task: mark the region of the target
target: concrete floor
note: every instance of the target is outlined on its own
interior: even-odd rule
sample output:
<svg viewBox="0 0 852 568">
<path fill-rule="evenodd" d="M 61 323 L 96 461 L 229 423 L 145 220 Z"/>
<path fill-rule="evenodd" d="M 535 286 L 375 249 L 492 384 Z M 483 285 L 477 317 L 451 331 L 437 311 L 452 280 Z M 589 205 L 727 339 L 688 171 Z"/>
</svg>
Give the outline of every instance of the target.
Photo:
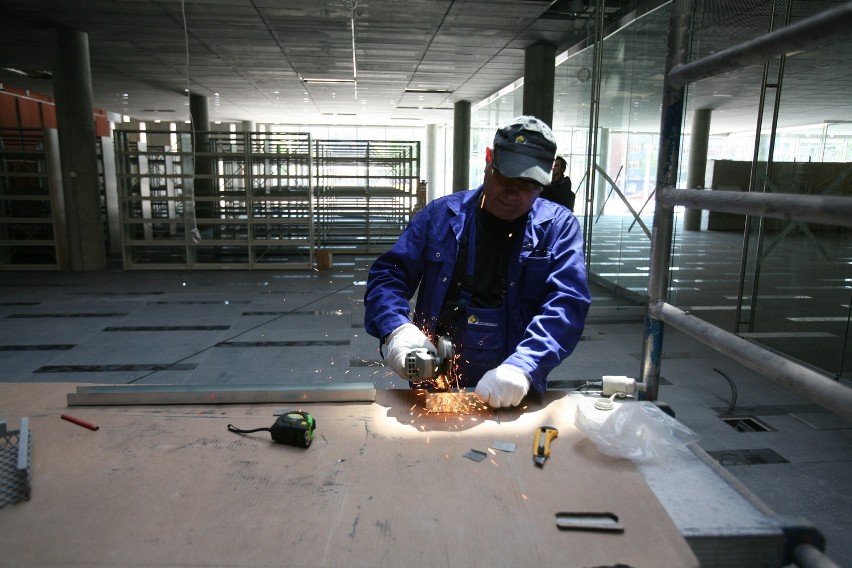
<svg viewBox="0 0 852 568">
<path fill-rule="evenodd" d="M 107 271 L 91 273 L 3 272 L 0 278 L 0 382 L 59 382 L 73 384 L 323 384 L 345 382 L 373 382 L 379 388 L 402 387 L 406 384 L 381 365 L 377 340 L 364 333 L 362 299 L 367 268 L 374 257 L 363 255 L 335 256 L 333 268 L 323 271 Z M 702 436 L 699 444 L 778 515 L 808 518 L 827 538 L 827 555 L 840 566 L 852 566 L 852 501 L 846 488 L 852 481 L 852 425 L 787 391 L 674 330 L 666 330 L 660 398 L 673 408 L 679 420 Z M 639 376 L 642 329 L 642 309 L 595 287 L 593 307 L 582 340 L 574 354 L 549 376 L 554 385 L 568 386 L 607 375 Z M 728 411 L 760 420 L 770 431 L 742 433 L 719 418 Z M 730 408 L 735 391 L 736 405 Z"/>
</svg>

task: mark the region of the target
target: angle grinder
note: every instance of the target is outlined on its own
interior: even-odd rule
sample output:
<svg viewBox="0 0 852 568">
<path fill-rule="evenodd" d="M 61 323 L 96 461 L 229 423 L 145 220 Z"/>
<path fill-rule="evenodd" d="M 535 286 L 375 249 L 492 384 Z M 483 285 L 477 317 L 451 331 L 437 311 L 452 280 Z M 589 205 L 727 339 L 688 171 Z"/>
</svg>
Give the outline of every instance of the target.
<svg viewBox="0 0 852 568">
<path fill-rule="evenodd" d="M 449 373 L 454 356 L 454 348 L 449 338 L 445 336 L 438 336 L 435 343 L 436 351 L 425 348 L 420 348 L 410 351 L 406 357 L 406 371 L 409 381 L 416 382 L 431 382 L 438 388 L 445 390 L 449 387 L 449 381 L 445 378 Z"/>
</svg>

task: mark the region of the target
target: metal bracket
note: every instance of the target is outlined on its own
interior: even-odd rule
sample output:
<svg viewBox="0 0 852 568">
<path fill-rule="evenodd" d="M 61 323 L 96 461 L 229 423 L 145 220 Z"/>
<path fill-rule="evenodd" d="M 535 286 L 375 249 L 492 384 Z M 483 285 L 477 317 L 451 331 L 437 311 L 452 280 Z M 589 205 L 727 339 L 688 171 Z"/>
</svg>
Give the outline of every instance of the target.
<svg viewBox="0 0 852 568">
<path fill-rule="evenodd" d="M 6 421 L 0 421 L 0 509 L 8 504 L 14 504 L 30 498 L 32 477 L 32 439 L 30 435 L 27 417 L 22 417 L 19 430 L 7 430 Z"/>
</svg>

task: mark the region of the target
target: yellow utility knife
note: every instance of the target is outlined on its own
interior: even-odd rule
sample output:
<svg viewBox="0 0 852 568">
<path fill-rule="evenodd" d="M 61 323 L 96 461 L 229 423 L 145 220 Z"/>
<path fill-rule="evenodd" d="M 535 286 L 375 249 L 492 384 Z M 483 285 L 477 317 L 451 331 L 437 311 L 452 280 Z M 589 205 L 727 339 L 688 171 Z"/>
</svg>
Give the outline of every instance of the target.
<svg viewBox="0 0 852 568">
<path fill-rule="evenodd" d="M 556 428 L 549 426 L 542 426 L 537 430 L 534 442 L 533 451 L 534 460 L 537 466 L 543 467 L 545 461 L 550 455 L 550 441 L 558 436 L 558 431 Z"/>
</svg>

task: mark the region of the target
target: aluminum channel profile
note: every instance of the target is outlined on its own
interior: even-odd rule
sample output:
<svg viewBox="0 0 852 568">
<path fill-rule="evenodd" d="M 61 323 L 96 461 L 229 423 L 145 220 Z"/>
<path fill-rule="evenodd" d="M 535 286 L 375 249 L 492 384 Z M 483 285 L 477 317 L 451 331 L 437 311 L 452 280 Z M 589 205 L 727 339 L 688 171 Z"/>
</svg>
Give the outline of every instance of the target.
<svg viewBox="0 0 852 568">
<path fill-rule="evenodd" d="M 6 431 L 6 421 L 0 421 L 0 509 L 8 504 L 14 504 L 30 498 L 32 478 L 32 440 L 29 433 L 28 418 L 22 417 L 19 430 Z"/>
<path fill-rule="evenodd" d="M 376 398 L 375 383 L 346 383 L 325 385 L 135 385 L 89 386 L 77 387 L 77 392 L 67 394 L 67 406 L 130 405 L 252 404 L 267 403 L 311 403 L 334 402 L 374 402 Z"/>
</svg>

